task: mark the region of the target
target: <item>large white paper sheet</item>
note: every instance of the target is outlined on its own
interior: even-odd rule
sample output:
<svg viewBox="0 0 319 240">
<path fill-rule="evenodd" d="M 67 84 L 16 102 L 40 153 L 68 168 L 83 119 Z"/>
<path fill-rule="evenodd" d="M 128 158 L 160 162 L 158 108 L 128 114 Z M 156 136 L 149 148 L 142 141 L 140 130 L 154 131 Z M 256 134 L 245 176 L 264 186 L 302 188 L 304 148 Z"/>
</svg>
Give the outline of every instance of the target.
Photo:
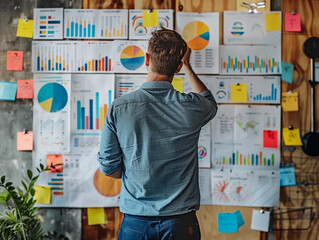
<svg viewBox="0 0 319 240">
<path fill-rule="evenodd" d="M 167 29 L 172 29 L 174 28 L 173 15 L 173 10 L 165 9 L 157 10 L 158 14 L 159 27 L 147 27 L 143 26 L 144 21 L 143 20 L 143 11 L 150 11 L 148 10 L 143 10 L 131 9 L 133 10 L 129 10 L 129 39 L 149 39 L 151 35 L 151 32 L 162 27 L 166 28 Z"/>
<path fill-rule="evenodd" d="M 252 46 L 228 45 L 220 45 L 220 73 L 223 74 L 269 74 L 267 75 L 277 74 L 277 75 L 281 74 L 281 45 L 275 46 L 276 45 L 271 46 L 267 45 L 263 46 L 256 45 Z"/>
<path fill-rule="evenodd" d="M 234 169 L 257 170 L 278 170 L 280 162 L 280 144 L 281 129 L 280 125 L 281 121 L 281 109 L 279 106 L 241 105 L 220 105 L 216 116 L 212 121 L 212 164 L 214 169 Z M 276 142 L 277 146 L 273 148 L 264 147 L 263 142 L 263 137 L 264 131 L 271 131 L 276 135 Z"/>
<path fill-rule="evenodd" d="M 50 153 L 65 153 L 70 151 L 70 100 L 71 78 L 71 74 L 34 74 L 34 91 L 35 95 L 34 100 L 33 128 L 34 134 L 35 151 L 39 151 L 40 149 L 44 149 Z"/>
<path fill-rule="evenodd" d="M 200 204 L 203 205 L 211 205 L 212 203 L 212 194 L 211 189 L 212 191 L 211 184 L 211 169 L 199 169 L 199 179 L 200 197 Z"/>
<path fill-rule="evenodd" d="M 190 62 L 194 70 L 198 74 L 214 74 L 219 73 L 219 63 L 218 59 L 219 55 L 219 13 L 203 13 L 181 12 L 177 12 L 176 15 L 177 32 L 179 32 L 188 45 L 192 50 Z"/>
<path fill-rule="evenodd" d="M 247 171 L 237 170 L 229 171 L 212 170 L 211 174 L 212 180 L 211 186 L 212 188 L 212 201 L 214 205 L 227 205 L 250 206 L 270 207 L 275 206 L 279 203 L 280 188 L 279 173 L 278 171 Z"/>
<path fill-rule="evenodd" d="M 122 9 L 104 9 L 102 10 L 97 10 L 98 20 L 97 38 L 102 39 L 127 39 L 128 37 L 128 10 Z"/>
<path fill-rule="evenodd" d="M 147 73 L 147 69 L 145 65 L 145 54 L 147 51 L 148 44 L 147 41 L 123 41 L 117 40 L 119 41 L 114 41 L 114 49 L 113 47 L 114 54 L 114 58 L 113 71 L 117 73 Z"/>
<path fill-rule="evenodd" d="M 116 97 L 120 97 L 124 95 L 132 92 L 140 88 L 143 83 L 146 82 L 147 76 L 145 75 L 121 75 L 119 74 L 115 76 L 116 91 L 115 94 Z"/>
<path fill-rule="evenodd" d="M 36 39 L 63 39 L 63 8 L 34 8 L 34 31 L 33 38 Z"/>
<path fill-rule="evenodd" d="M 281 30 L 271 31 L 266 31 L 265 16 L 265 12 L 252 13 L 235 11 L 224 11 L 224 16 L 223 20 L 224 26 L 224 44 L 242 44 L 240 45 L 249 44 L 274 45 L 281 46 Z M 270 12 L 273 13 L 279 13 L 281 16 L 281 12 Z"/>
</svg>

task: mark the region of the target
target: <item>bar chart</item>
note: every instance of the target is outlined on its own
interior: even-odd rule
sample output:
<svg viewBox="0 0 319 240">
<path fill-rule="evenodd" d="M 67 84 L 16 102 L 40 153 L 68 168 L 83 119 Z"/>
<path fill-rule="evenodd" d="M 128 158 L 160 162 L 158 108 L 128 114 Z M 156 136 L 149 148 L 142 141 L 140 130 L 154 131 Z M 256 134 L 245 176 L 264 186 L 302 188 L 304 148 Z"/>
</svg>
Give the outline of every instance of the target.
<svg viewBox="0 0 319 240">
<path fill-rule="evenodd" d="M 115 10 L 108 9 L 104 10 L 98 10 L 98 38 L 103 39 L 127 39 L 128 35 L 128 10 Z"/>
<path fill-rule="evenodd" d="M 77 42 L 76 47 L 76 51 L 75 56 L 76 54 L 75 72 L 108 72 L 112 71 L 112 57 L 109 50 L 113 47 L 112 42 L 102 41 L 87 41 L 83 42 Z"/>
<path fill-rule="evenodd" d="M 124 95 L 132 92 L 140 88 L 140 87 L 146 80 L 146 76 L 144 75 L 133 75 L 135 76 L 129 75 L 116 75 L 116 80 L 115 78 L 116 86 L 116 97 L 120 97 Z"/>
<path fill-rule="evenodd" d="M 66 38 L 81 39 L 87 39 L 96 38 L 97 25 L 98 21 L 96 14 L 96 10 L 71 9 L 65 9 L 64 12 L 64 37 Z"/>
<path fill-rule="evenodd" d="M 72 120 L 74 123 L 72 127 L 72 133 L 86 133 L 93 132 L 98 133 L 102 130 L 107 114 L 108 107 L 110 106 L 114 98 L 114 75 L 104 75 L 98 74 L 92 75 L 80 74 L 76 74 L 73 79 L 72 86 Z"/>
<path fill-rule="evenodd" d="M 274 84 L 271 84 L 271 94 L 267 96 L 266 96 L 261 93 L 258 94 L 253 97 L 253 100 L 256 101 L 276 101 L 277 97 L 277 88 L 274 87 Z"/>
<path fill-rule="evenodd" d="M 32 41 L 32 72 L 72 72 L 74 67 L 74 59 L 75 43 L 64 41 Z"/>
<path fill-rule="evenodd" d="M 221 45 L 220 48 L 220 72 L 223 74 L 281 74 L 281 51 L 280 47 L 274 46 L 239 46 Z"/>
</svg>

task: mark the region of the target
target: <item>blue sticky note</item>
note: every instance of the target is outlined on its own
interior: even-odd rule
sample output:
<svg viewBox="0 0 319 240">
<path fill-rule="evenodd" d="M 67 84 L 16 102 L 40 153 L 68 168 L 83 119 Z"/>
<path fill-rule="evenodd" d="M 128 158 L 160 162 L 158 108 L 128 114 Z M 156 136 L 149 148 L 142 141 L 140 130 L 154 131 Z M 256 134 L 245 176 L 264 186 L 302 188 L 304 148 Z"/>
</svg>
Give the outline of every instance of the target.
<svg viewBox="0 0 319 240">
<path fill-rule="evenodd" d="M 8 82 L 0 81 L 0 100 L 7 100 L 14 101 L 16 98 L 17 87 L 17 83 L 15 82 Z"/>
<path fill-rule="evenodd" d="M 280 186 L 292 186 L 296 185 L 295 174 L 295 168 L 293 167 L 287 167 L 283 168 L 280 168 Z"/>
<path fill-rule="evenodd" d="M 238 210 L 234 213 L 237 215 L 237 228 L 240 228 L 243 224 L 244 226 L 244 221 L 242 216 L 240 210 Z"/>
<path fill-rule="evenodd" d="M 221 233 L 232 233 L 237 232 L 238 228 L 237 218 L 237 214 L 235 213 L 218 213 L 218 232 Z"/>
<path fill-rule="evenodd" d="M 292 83 L 293 81 L 293 64 L 285 62 L 282 61 L 281 64 L 282 73 L 282 77 L 281 77 L 283 81 L 285 81 L 289 83 Z"/>
</svg>

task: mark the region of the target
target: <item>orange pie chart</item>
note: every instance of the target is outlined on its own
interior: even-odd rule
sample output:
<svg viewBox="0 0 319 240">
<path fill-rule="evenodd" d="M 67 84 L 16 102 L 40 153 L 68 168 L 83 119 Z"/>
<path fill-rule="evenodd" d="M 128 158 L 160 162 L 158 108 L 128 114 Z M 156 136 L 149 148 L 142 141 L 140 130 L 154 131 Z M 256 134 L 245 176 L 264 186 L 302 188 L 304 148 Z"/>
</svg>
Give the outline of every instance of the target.
<svg viewBox="0 0 319 240">
<path fill-rule="evenodd" d="M 186 42 L 189 47 L 193 50 L 201 50 L 205 48 L 209 43 L 210 36 L 209 27 L 204 23 L 200 21 L 192 21 L 187 24 L 184 28 L 182 33 L 182 37 Z"/>
<path fill-rule="evenodd" d="M 97 169 L 95 173 L 93 178 L 93 182 L 94 186 L 98 192 L 102 195 L 106 197 L 114 197 L 120 194 L 121 188 L 121 183 L 122 183 L 121 179 L 118 179 L 112 178 L 101 173 L 99 169 Z"/>
</svg>

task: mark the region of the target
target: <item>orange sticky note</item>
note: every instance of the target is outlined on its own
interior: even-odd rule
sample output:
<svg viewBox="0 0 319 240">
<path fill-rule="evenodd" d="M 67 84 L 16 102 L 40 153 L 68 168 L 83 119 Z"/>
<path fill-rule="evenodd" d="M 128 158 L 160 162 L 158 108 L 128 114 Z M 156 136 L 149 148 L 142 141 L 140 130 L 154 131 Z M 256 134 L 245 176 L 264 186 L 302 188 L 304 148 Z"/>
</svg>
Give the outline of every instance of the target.
<svg viewBox="0 0 319 240">
<path fill-rule="evenodd" d="M 281 30 L 281 23 L 280 14 L 279 12 L 275 12 L 273 13 L 265 13 L 264 18 L 265 16 L 265 21 L 266 31 L 272 31 Z"/>
<path fill-rule="evenodd" d="M 47 164 L 47 166 L 52 170 L 50 170 L 46 172 L 53 173 L 59 173 L 63 172 L 63 165 L 54 166 L 58 164 L 63 164 L 63 159 L 61 154 L 47 154 L 46 158 Z"/>
<path fill-rule="evenodd" d="M 19 37 L 23 37 L 32 38 L 33 36 L 33 20 L 19 19 L 18 23 L 17 34 L 15 34 Z"/>
<path fill-rule="evenodd" d="M 20 151 L 32 151 L 33 149 L 33 133 L 32 131 L 31 131 L 24 132 L 17 132 L 17 150 Z"/>
<path fill-rule="evenodd" d="M 17 80 L 17 94 L 16 98 L 19 99 L 33 99 L 34 93 L 34 89 L 33 80 Z"/>
<path fill-rule="evenodd" d="M 263 130 L 263 147 L 266 148 L 278 148 L 278 131 L 274 130 Z"/>
<path fill-rule="evenodd" d="M 106 223 L 105 219 L 105 215 L 104 208 L 89 208 L 87 209 L 88 221 L 88 225 L 97 225 L 104 224 Z"/>
<path fill-rule="evenodd" d="M 285 13 L 285 31 L 296 32 L 301 32 L 301 19 L 300 14 L 296 13 L 297 14 Z"/>
<path fill-rule="evenodd" d="M 37 203 L 48 204 L 52 203 L 51 202 L 51 188 L 49 187 L 37 185 L 35 185 L 35 193 L 34 197 Z"/>
<path fill-rule="evenodd" d="M 286 146 L 302 146 L 302 142 L 300 134 L 300 130 L 296 128 L 296 129 L 283 128 L 283 139 Z"/>
<path fill-rule="evenodd" d="M 175 90 L 176 90 L 182 93 L 183 91 L 183 78 L 179 77 L 174 77 L 176 78 L 173 78 L 172 84 Z"/>
<path fill-rule="evenodd" d="M 233 83 L 235 84 L 231 84 L 231 101 L 234 102 L 247 102 L 247 85 L 245 84 L 239 84 Z"/>
<path fill-rule="evenodd" d="M 7 70 L 10 71 L 22 71 L 23 69 L 23 51 L 7 51 Z"/>
<path fill-rule="evenodd" d="M 289 93 L 287 92 L 283 92 L 282 95 L 282 105 L 283 111 L 298 111 L 299 109 L 299 101 L 298 92 Z"/>
<path fill-rule="evenodd" d="M 159 26 L 158 11 L 156 10 L 152 10 L 154 11 L 149 12 L 151 11 L 143 11 L 143 26 L 146 27 L 157 27 Z"/>
</svg>

